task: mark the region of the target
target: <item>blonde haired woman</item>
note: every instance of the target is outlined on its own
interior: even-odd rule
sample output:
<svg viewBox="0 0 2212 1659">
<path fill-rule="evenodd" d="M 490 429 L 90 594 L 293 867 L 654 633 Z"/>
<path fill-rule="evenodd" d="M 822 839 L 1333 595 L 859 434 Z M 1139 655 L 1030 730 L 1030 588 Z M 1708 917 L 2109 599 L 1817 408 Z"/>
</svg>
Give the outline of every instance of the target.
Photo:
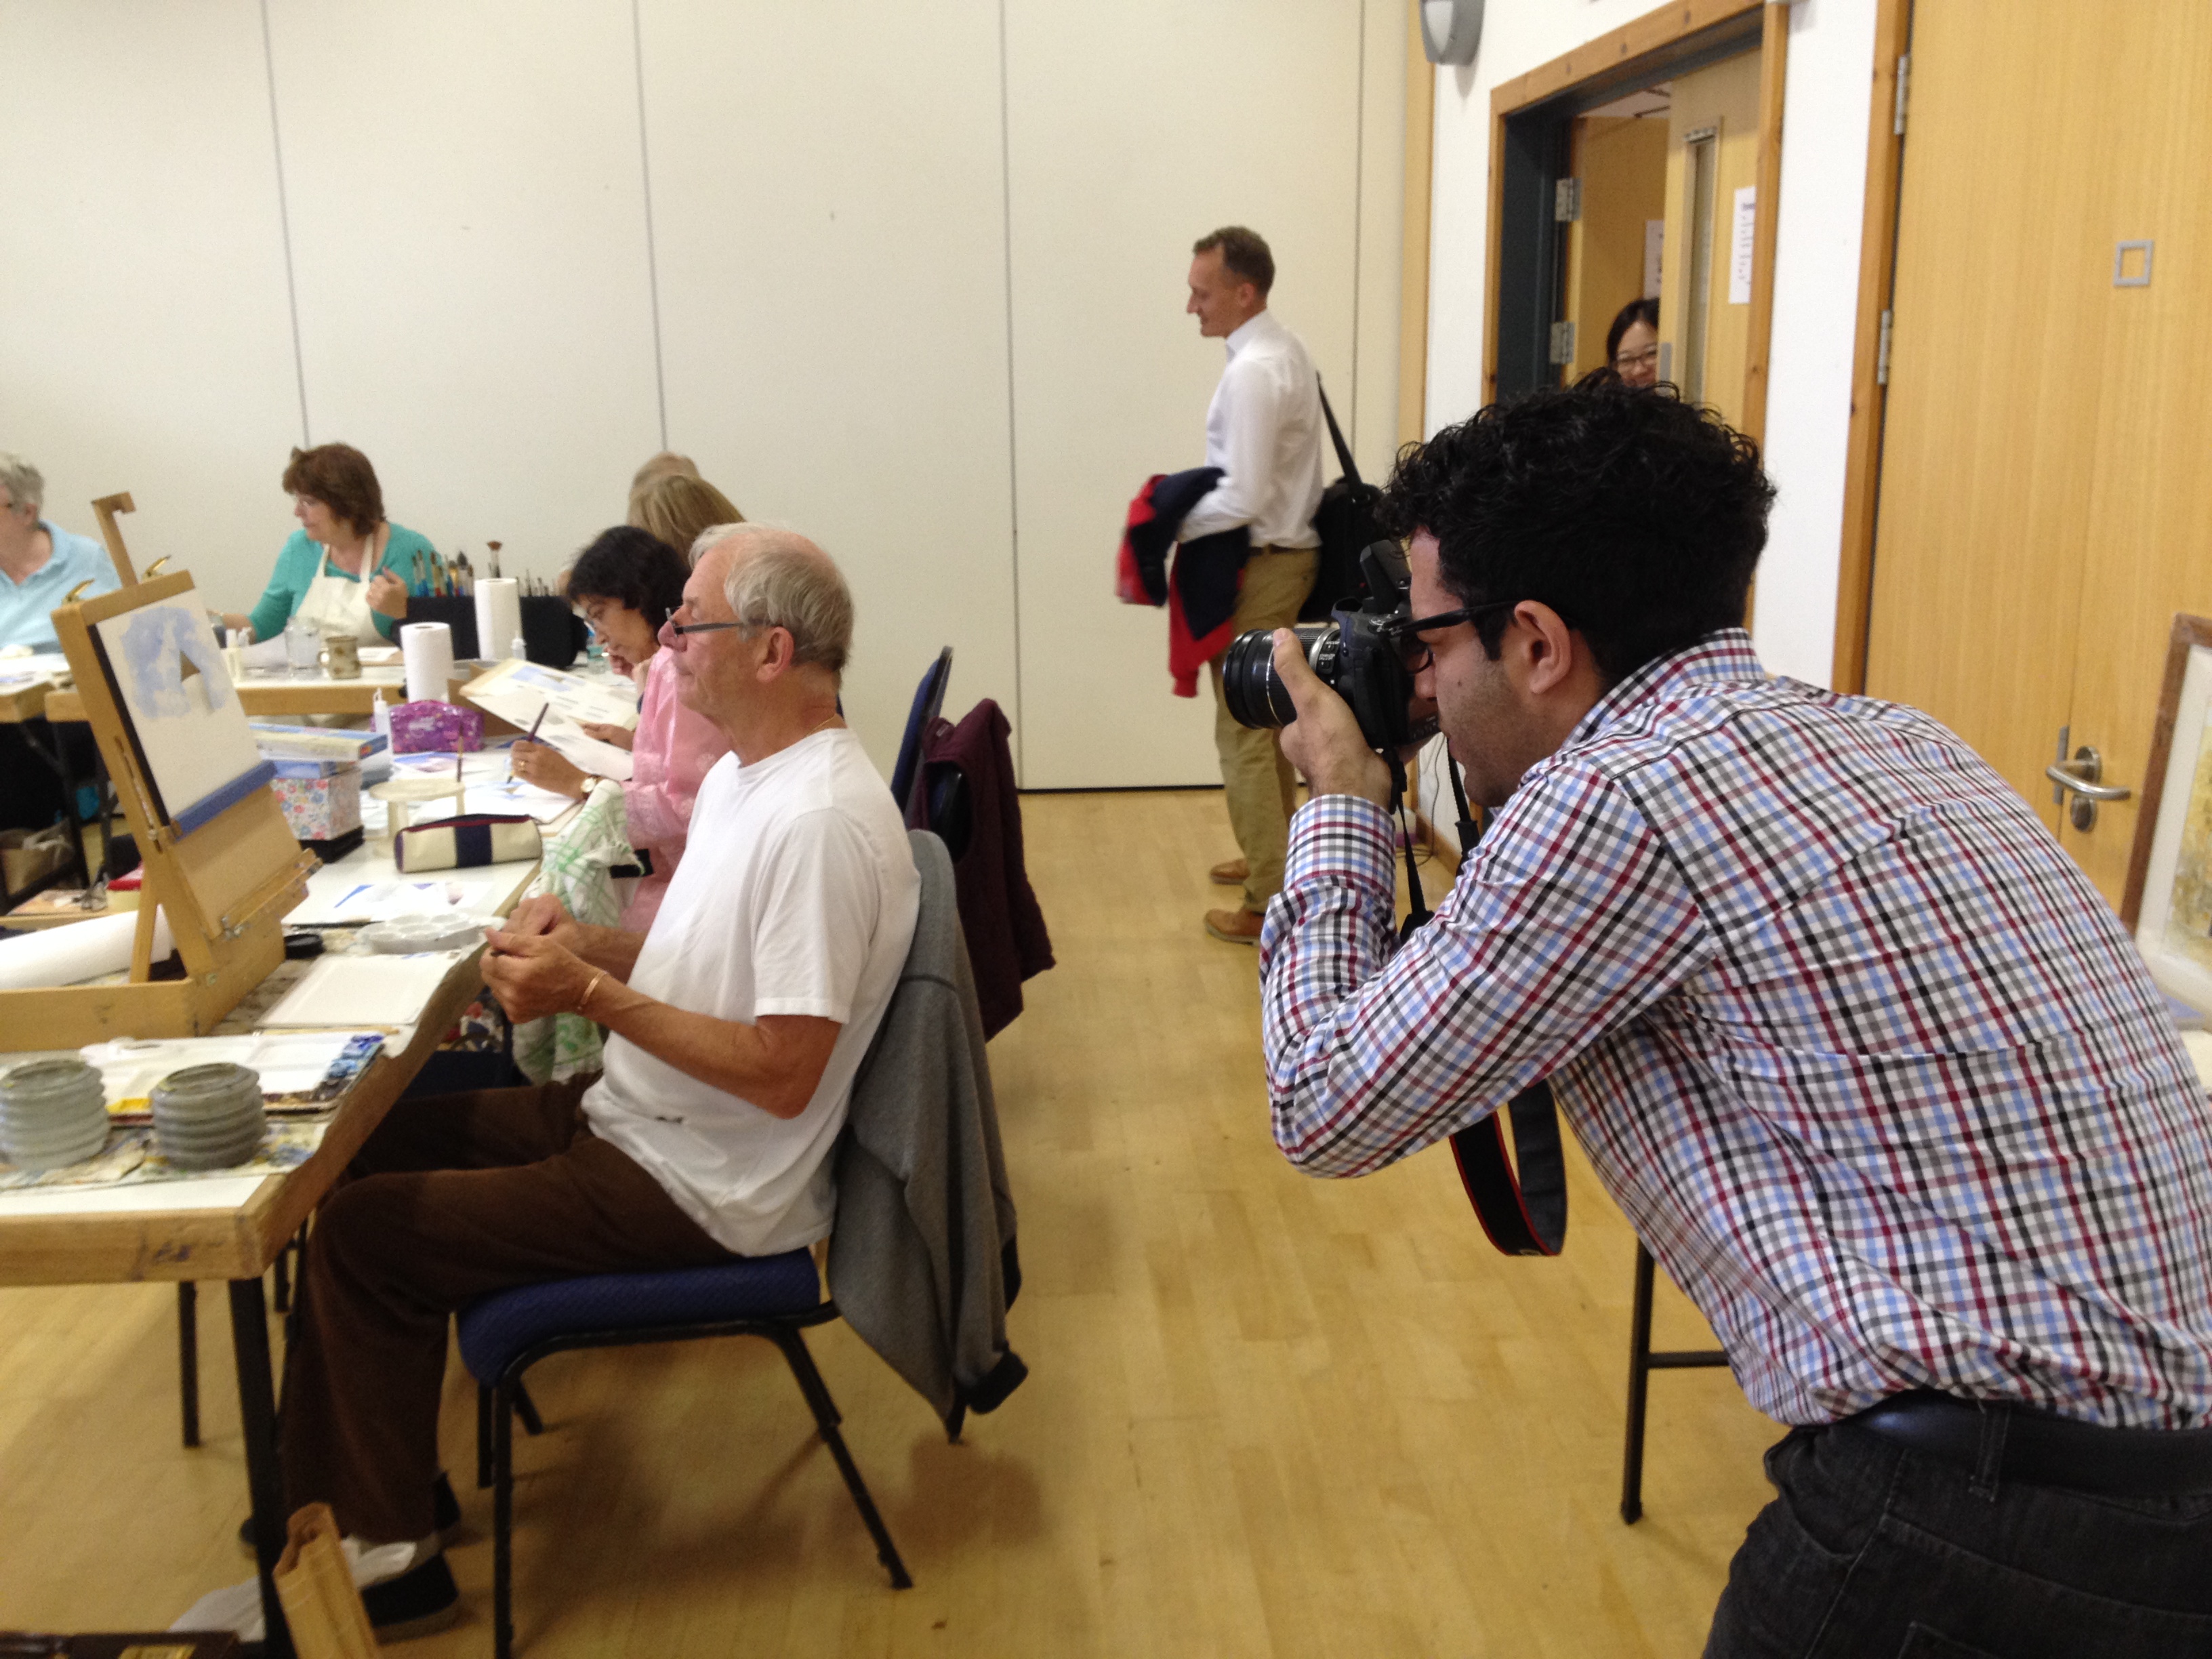
<svg viewBox="0 0 2212 1659">
<path fill-rule="evenodd" d="M 633 492 L 629 503 L 629 525 L 646 530 L 691 560 L 698 536 L 708 528 L 744 522 L 742 513 L 718 489 L 691 473 L 667 473 L 651 478 Z"/>
</svg>

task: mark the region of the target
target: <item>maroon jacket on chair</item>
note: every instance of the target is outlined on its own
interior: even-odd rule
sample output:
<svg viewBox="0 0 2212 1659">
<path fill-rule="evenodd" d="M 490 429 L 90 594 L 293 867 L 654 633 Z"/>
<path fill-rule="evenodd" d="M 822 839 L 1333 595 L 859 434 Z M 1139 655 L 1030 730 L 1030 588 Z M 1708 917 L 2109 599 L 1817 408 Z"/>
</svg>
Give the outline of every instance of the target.
<svg viewBox="0 0 2212 1659">
<path fill-rule="evenodd" d="M 1011 727 L 996 702 L 985 698 L 956 726 L 939 719 L 924 740 L 923 776 L 909 813 L 909 827 L 930 830 L 943 837 L 953 856 L 957 900 L 987 1038 L 1005 1028 L 1023 1009 L 1022 981 L 1054 964 L 1044 918 L 1025 872 L 1019 805 L 1010 748 Z"/>
</svg>

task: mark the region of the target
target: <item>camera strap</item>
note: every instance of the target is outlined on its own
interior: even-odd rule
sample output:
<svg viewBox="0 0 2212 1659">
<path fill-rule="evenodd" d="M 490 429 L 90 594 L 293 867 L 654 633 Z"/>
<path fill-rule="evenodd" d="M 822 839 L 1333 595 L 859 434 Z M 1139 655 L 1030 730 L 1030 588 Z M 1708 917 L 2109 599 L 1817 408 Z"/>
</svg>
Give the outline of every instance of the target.
<svg viewBox="0 0 2212 1659">
<path fill-rule="evenodd" d="M 1557 1255 L 1563 1248 L 1567 1220 L 1567 1194 L 1556 1105 L 1548 1081 L 1540 1079 L 1516 1095 L 1503 1112 L 1494 1112 L 1449 1137 L 1454 1156 L 1468 1197 L 1491 1243 L 1502 1253 L 1516 1255 Z M 1446 756 L 1446 767 L 1459 817 L 1460 866 L 1463 868 L 1483 830 L 1469 806 L 1456 763 Z M 1512 1123 L 1515 1155 L 1508 1151 L 1500 1119 L 1509 1115 Z M 1417 882 L 1412 884 L 1416 913 L 1421 910 Z M 1410 879 L 1413 856 L 1409 842 L 1407 856 Z M 1408 934 L 1419 925 L 1409 918 Z"/>
</svg>

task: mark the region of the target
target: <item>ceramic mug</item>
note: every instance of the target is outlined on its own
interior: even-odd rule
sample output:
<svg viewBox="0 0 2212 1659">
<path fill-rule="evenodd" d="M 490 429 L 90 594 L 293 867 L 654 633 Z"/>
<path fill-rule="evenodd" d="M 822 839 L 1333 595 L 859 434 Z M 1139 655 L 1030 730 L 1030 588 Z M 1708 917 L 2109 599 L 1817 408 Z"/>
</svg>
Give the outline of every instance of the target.
<svg viewBox="0 0 2212 1659">
<path fill-rule="evenodd" d="M 328 677 L 333 679 L 352 679 L 360 678 L 362 670 L 359 652 L 359 642 L 356 635 L 335 634 L 325 635 L 324 642 L 326 657 Z"/>
</svg>

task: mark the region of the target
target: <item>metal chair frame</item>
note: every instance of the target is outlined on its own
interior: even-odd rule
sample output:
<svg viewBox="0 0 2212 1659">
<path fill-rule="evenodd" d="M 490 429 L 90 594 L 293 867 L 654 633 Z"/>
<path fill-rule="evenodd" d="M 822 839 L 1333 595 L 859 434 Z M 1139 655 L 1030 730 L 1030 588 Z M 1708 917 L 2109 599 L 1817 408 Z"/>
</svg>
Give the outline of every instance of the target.
<svg viewBox="0 0 2212 1659">
<path fill-rule="evenodd" d="M 493 1385 L 478 1385 L 479 1485 L 495 1488 L 494 1627 L 495 1659 L 511 1659 L 514 1635 L 512 1614 L 513 1420 L 520 1413 L 533 1435 L 542 1427 L 522 1386 L 523 1373 L 552 1354 L 581 1349 L 636 1346 L 744 1335 L 768 1339 L 781 1351 L 808 1406 L 896 1590 L 912 1588 L 912 1580 L 838 1428 L 842 1419 L 803 1340 L 803 1330 L 839 1317 L 835 1301 L 826 1300 L 800 1313 L 700 1323 L 567 1333 L 541 1340 L 516 1354 Z M 485 1456 L 485 1430 L 489 1429 L 489 1455 Z"/>
<path fill-rule="evenodd" d="M 1641 1489 L 1649 1376 L 1652 1370 L 1719 1367 L 1729 1363 L 1722 1350 L 1653 1351 L 1651 1347 L 1652 1303 L 1656 1263 L 1639 1238 L 1636 1261 L 1632 1322 L 1622 1494 L 1620 1510 L 1624 1523 L 1633 1525 L 1643 1515 Z"/>
</svg>

